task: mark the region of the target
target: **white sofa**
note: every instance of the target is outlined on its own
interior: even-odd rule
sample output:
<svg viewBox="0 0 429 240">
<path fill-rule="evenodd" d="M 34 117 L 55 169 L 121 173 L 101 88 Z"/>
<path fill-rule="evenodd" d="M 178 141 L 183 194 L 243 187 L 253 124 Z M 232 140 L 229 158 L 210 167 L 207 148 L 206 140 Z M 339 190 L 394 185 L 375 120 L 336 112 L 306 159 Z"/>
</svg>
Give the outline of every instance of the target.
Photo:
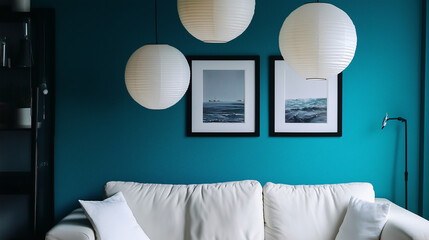
<svg viewBox="0 0 429 240">
<path fill-rule="evenodd" d="M 326 185 L 302 185 L 294 186 L 290 185 L 267 183 L 263 189 L 258 181 L 241 181 L 213 184 L 185 185 L 145 184 L 126 182 L 108 182 L 105 187 L 106 198 L 121 191 L 138 222 L 151 240 L 295 240 L 334 240 L 345 215 L 350 197 L 354 196 L 369 201 L 389 201 L 384 199 L 375 199 L 372 185 L 368 183 L 357 183 Z M 381 240 L 429 240 L 429 222 L 422 218 L 392 203 L 389 218 L 381 234 Z M 93 228 L 81 209 L 77 209 L 63 219 L 47 233 L 46 240 L 92 240 L 96 239 Z"/>
</svg>

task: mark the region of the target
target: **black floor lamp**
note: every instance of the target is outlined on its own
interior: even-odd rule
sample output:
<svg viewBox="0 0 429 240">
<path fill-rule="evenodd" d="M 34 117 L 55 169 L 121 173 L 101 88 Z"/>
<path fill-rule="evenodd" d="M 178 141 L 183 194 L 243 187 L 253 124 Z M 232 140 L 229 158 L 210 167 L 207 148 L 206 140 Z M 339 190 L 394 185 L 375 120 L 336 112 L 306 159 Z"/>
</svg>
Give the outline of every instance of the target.
<svg viewBox="0 0 429 240">
<path fill-rule="evenodd" d="M 407 186 L 408 180 L 407 160 L 407 120 L 401 117 L 393 118 L 389 118 L 387 112 L 386 115 L 382 123 L 382 129 L 386 126 L 388 121 L 391 120 L 396 120 L 405 123 L 405 170 L 404 174 L 405 182 L 405 208 L 408 209 L 408 193 L 407 195 L 408 190 Z"/>
</svg>

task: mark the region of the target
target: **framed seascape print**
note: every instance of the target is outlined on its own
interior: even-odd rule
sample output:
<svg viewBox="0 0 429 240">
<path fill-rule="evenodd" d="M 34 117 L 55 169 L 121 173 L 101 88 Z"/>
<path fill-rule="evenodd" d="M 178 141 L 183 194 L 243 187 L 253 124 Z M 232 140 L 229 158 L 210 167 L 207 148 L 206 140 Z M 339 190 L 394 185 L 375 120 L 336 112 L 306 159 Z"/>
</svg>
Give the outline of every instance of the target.
<svg viewBox="0 0 429 240">
<path fill-rule="evenodd" d="M 192 56 L 188 58 L 191 69 L 191 81 L 188 94 L 187 109 L 188 114 L 187 125 L 187 136 L 259 136 L 259 56 L 242 56 L 238 57 L 226 56 L 209 56 L 205 57 L 197 56 Z"/>
<path fill-rule="evenodd" d="M 270 136 L 342 136 L 342 73 L 335 77 L 324 80 L 307 80 L 296 73 L 288 66 L 281 56 L 272 56 L 270 59 Z"/>
</svg>

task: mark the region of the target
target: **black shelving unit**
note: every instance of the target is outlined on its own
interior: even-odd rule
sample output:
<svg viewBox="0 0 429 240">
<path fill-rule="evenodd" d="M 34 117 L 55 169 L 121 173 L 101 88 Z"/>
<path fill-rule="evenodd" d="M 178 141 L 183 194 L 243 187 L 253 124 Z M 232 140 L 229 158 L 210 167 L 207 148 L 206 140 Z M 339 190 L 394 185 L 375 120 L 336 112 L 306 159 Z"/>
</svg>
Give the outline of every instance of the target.
<svg viewBox="0 0 429 240">
<path fill-rule="evenodd" d="M 8 64 L 5 68 L 0 64 L 0 226 L 0 239 L 43 239 L 46 232 L 53 224 L 53 169 L 54 119 L 54 97 L 55 41 L 54 26 L 55 12 L 51 9 L 33 9 L 28 13 L 18 13 L 10 11 L 8 7 L 0 7 L 0 40 L 6 38 L 6 44 Z M 20 64 L 25 46 L 25 21 L 28 27 L 27 36 L 31 42 L 32 58 L 32 64 L 28 65 Z M 47 85 L 49 92 L 46 96 L 43 91 Z"/>
</svg>

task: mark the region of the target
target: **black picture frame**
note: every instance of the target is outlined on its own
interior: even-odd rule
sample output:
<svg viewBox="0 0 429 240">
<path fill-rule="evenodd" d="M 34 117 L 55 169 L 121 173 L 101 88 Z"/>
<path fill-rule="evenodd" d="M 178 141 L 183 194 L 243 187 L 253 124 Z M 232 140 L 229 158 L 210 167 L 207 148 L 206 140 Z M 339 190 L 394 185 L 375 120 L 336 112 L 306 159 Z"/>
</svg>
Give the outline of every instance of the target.
<svg viewBox="0 0 429 240">
<path fill-rule="evenodd" d="M 320 131 L 298 132 L 282 131 L 276 130 L 276 115 L 275 104 L 276 100 L 275 91 L 276 87 L 275 70 L 275 62 L 284 60 L 282 56 L 270 56 L 269 59 L 269 109 L 269 135 L 275 137 L 342 137 L 342 83 L 343 73 L 338 74 L 337 79 L 337 103 L 336 112 L 337 110 L 336 119 L 336 131 L 332 131 L 326 132 Z"/>
<path fill-rule="evenodd" d="M 191 71 L 191 79 L 187 96 L 187 108 L 186 135 L 190 137 L 258 137 L 260 134 L 260 57 L 255 55 L 251 56 L 188 56 L 187 59 L 189 63 Z M 196 88 L 198 85 L 198 91 L 201 91 L 201 84 L 195 84 L 198 82 L 202 82 L 202 77 L 197 78 L 193 75 L 201 76 L 197 73 L 202 71 L 200 67 L 195 67 L 193 64 L 215 64 L 228 64 L 227 70 L 233 69 L 235 64 L 243 63 L 241 62 L 246 62 L 248 66 L 253 65 L 253 77 L 248 78 L 247 72 L 245 72 L 245 83 L 249 79 L 254 79 L 254 89 L 250 89 L 250 93 L 253 93 L 253 100 L 251 104 L 249 104 L 251 107 L 249 112 L 253 112 L 252 116 L 247 116 L 243 119 L 250 119 L 252 120 L 242 123 L 249 126 L 249 131 L 243 131 L 243 128 L 239 131 L 234 131 L 230 129 L 226 130 L 206 130 L 201 128 L 213 126 L 211 123 L 204 123 L 204 121 L 195 121 L 197 114 L 202 114 L 203 109 L 200 110 L 192 105 L 196 105 L 197 97 L 193 98 L 194 95 L 198 95 Z M 245 106 L 251 97 L 246 95 L 245 98 L 244 104 Z M 226 123 L 230 127 L 241 123 Z M 242 68 L 238 67 L 237 70 L 242 70 L 245 66 Z M 200 106 L 204 100 L 200 100 Z M 198 129 L 196 129 L 195 125 L 199 125 Z M 246 91 L 249 92 L 245 84 Z M 215 126 L 219 126 L 223 123 L 221 123 Z M 215 70 L 223 70 L 222 68 Z M 244 114 L 248 114 L 245 111 Z"/>
</svg>

